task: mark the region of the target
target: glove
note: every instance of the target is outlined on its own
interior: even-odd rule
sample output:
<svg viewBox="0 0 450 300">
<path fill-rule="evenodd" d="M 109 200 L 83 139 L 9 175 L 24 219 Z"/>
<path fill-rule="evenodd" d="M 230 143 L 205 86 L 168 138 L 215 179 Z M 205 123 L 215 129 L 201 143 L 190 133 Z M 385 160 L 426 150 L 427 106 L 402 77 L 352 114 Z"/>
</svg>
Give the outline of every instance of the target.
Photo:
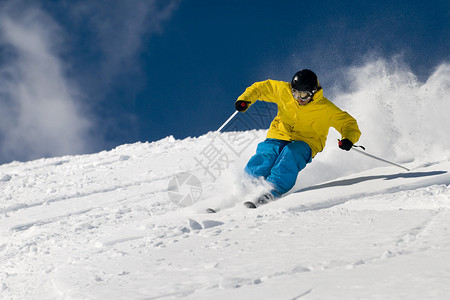
<svg viewBox="0 0 450 300">
<path fill-rule="evenodd" d="M 250 102 L 241 100 L 239 100 L 235 102 L 235 107 L 237 111 L 243 112 L 248 109 L 248 108 L 250 104 Z"/>
<path fill-rule="evenodd" d="M 341 148 L 343 150 L 349 151 L 352 148 L 353 144 L 350 140 L 346 139 L 342 139 L 344 140 L 339 140 L 339 144 L 338 142 L 339 148 Z"/>
</svg>

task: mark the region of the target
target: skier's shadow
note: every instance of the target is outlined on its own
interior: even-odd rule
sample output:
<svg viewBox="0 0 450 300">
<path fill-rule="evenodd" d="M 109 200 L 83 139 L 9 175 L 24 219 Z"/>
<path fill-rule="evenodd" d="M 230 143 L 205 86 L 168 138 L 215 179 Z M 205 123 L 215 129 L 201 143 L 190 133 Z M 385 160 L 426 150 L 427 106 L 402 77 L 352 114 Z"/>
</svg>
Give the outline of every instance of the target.
<svg viewBox="0 0 450 300">
<path fill-rule="evenodd" d="M 327 183 L 312 186 L 301 189 L 295 192 L 296 193 L 325 188 L 332 187 L 353 185 L 361 182 L 379 179 L 390 180 L 401 178 L 413 178 L 433 176 L 439 175 L 447 173 L 447 171 L 434 171 L 430 172 L 420 172 L 402 173 L 390 175 L 367 176 L 343 180 L 329 182 Z"/>
</svg>

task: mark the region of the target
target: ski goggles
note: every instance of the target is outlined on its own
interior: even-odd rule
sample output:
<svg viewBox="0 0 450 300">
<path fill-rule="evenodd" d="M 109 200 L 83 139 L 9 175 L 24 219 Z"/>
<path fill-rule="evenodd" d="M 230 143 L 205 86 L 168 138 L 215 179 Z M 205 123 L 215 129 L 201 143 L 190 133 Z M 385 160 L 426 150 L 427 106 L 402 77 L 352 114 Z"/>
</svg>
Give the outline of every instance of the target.
<svg viewBox="0 0 450 300">
<path fill-rule="evenodd" d="M 300 91 L 293 89 L 292 90 L 292 94 L 295 99 L 300 100 L 306 100 L 310 99 L 313 95 L 315 91 L 309 92 L 311 91 Z"/>
</svg>

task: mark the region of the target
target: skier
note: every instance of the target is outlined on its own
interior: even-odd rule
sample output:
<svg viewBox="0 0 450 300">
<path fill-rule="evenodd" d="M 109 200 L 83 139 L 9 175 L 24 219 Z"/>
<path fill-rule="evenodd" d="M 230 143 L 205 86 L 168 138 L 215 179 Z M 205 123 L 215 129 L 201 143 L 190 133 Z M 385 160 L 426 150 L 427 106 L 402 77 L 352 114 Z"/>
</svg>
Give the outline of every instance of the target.
<svg viewBox="0 0 450 300">
<path fill-rule="evenodd" d="M 330 127 L 334 127 L 342 136 L 338 144 L 341 149 L 349 151 L 358 140 L 361 134 L 355 119 L 346 112 L 339 108 L 323 96 L 323 91 L 315 73 L 307 68 L 296 72 L 290 83 L 281 81 L 269 80 L 257 82 L 247 88 L 243 94 L 239 96 L 234 105 L 239 112 L 244 112 L 257 100 L 277 103 L 278 113 L 271 123 L 266 140 L 258 144 L 255 155 L 249 160 L 245 168 L 246 173 L 255 178 L 264 178 L 270 185 L 270 191 L 257 198 L 257 204 L 262 204 L 280 197 L 291 189 L 295 184 L 298 174 L 307 164 L 311 162 L 315 155 L 323 150 Z M 255 208 L 255 204 L 251 202 L 245 202 L 246 207 Z"/>
</svg>

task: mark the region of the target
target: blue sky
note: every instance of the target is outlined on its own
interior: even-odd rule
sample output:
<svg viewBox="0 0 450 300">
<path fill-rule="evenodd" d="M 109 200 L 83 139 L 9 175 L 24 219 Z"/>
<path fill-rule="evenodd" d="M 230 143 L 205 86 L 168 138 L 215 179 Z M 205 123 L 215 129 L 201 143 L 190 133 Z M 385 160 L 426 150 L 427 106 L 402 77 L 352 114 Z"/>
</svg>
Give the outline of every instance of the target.
<svg viewBox="0 0 450 300">
<path fill-rule="evenodd" d="M 49 1 L 17 1 L 7 0 L 0 3 L 0 163 L 44 157 L 95 152 L 109 149 L 125 143 L 153 141 L 172 135 L 176 138 L 201 135 L 218 128 L 234 110 L 234 100 L 253 82 L 270 78 L 288 81 L 297 70 L 308 67 L 317 73 L 324 88 L 338 85 L 343 72 L 349 67 L 362 65 L 374 58 L 399 59 L 420 79 L 425 81 L 439 65 L 449 61 L 449 1 L 244 1 L 171 0 Z"/>
</svg>

